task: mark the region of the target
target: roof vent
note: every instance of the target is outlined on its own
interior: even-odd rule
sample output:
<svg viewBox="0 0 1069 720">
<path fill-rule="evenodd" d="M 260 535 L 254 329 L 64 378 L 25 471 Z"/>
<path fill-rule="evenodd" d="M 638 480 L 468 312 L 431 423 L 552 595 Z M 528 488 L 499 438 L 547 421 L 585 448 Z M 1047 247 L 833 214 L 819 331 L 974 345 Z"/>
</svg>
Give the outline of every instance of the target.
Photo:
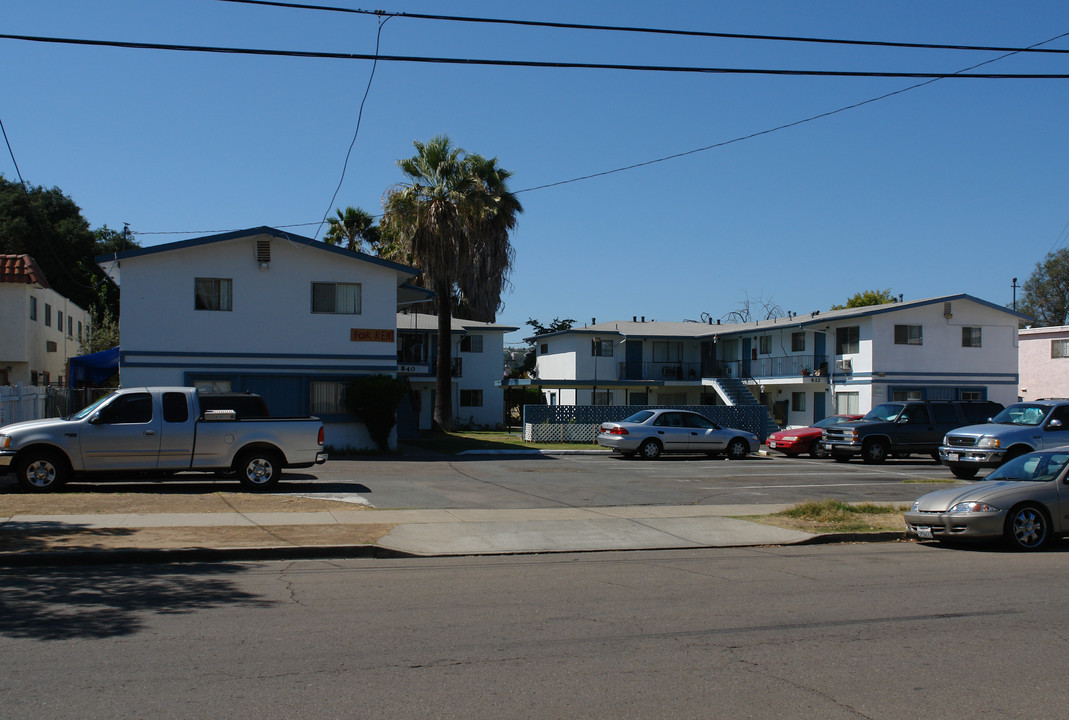
<svg viewBox="0 0 1069 720">
<path fill-rule="evenodd" d="M 260 265 L 261 269 L 266 269 L 271 259 L 271 240 L 256 240 L 256 260 Z"/>
</svg>

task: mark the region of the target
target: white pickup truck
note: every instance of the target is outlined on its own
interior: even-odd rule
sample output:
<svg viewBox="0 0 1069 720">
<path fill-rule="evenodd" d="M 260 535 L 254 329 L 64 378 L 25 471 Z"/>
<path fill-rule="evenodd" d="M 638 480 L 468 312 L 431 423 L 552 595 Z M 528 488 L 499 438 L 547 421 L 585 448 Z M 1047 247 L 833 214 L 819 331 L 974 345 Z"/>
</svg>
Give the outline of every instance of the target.
<svg viewBox="0 0 1069 720">
<path fill-rule="evenodd" d="M 150 471 L 168 475 L 178 471 L 233 472 L 246 488 L 261 490 L 277 485 L 283 468 L 308 467 L 325 462 L 323 423 L 317 418 L 238 417 L 238 412 L 226 409 L 203 410 L 196 389 L 185 387 L 143 387 L 117 390 L 68 418 L 30 421 L 0 427 L 0 475 L 14 470 L 19 484 L 27 491 L 48 492 L 61 486 L 75 473 Z"/>
</svg>

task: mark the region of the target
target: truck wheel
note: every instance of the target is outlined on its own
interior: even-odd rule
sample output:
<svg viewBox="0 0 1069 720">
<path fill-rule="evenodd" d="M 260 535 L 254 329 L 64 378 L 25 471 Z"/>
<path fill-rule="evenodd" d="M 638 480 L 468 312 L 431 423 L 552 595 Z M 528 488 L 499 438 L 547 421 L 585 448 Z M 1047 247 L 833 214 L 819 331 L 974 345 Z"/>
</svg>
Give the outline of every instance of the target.
<svg viewBox="0 0 1069 720">
<path fill-rule="evenodd" d="M 888 453 L 887 443 L 884 440 L 874 439 L 865 443 L 862 449 L 862 460 L 866 463 L 875 464 L 882 463 L 886 460 Z"/>
<path fill-rule="evenodd" d="M 69 478 L 70 470 L 65 458 L 57 452 L 45 450 L 28 452 L 20 456 L 16 466 L 17 481 L 21 488 L 27 491 L 40 493 L 53 491 L 66 483 Z"/>
<path fill-rule="evenodd" d="M 276 452 L 268 450 L 261 451 L 249 451 L 242 454 L 236 464 L 236 469 L 239 480 L 244 487 L 254 490 L 263 490 L 271 488 L 277 485 L 281 477 L 282 467 L 281 457 Z"/>
</svg>

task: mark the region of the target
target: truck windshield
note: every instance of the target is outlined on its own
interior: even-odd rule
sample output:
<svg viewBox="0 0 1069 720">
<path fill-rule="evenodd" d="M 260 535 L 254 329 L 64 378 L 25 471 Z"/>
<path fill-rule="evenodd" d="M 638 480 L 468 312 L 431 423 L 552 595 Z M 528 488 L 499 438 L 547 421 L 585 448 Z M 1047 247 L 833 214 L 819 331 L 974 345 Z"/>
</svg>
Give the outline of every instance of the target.
<svg viewBox="0 0 1069 720">
<path fill-rule="evenodd" d="M 74 419 L 79 420 L 89 416 L 97 409 L 107 401 L 111 399 L 116 394 L 113 392 L 102 397 L 80 411 L 71 416 L 69 419 Z"/>
<path fill-rule="evenodd" d="M 1037 426 L 1041 424 L 1048 411 L 1048 407 L 1028 404 L 1015 404 L 1006 408 L 991 419 L 995 423 L 1028 426 Z"/>
<path fill-rule="evenodd" d="M 864 416 L 863 420 L 870 421 L 877 421 L 894 422 L 900 414 L 904 408 L 904 404 L 898 403 L 885 403 L 877 406 Z"/>
</svg>

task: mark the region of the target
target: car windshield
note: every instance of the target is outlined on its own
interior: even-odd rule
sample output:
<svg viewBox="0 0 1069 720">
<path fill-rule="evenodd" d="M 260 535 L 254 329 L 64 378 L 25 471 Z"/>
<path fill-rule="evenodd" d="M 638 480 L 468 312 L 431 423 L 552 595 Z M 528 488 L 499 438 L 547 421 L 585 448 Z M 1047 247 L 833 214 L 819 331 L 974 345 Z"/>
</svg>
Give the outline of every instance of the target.
<svg viewBox="0 0 1069 720">
<path fill-rule="evenodd" d="M 1015 404 L 1006 408 L 992 418 L 993 423 L 1029 426 L 1037 426 L 1041 424 L 1049 408 L 1040 405 L 1024 404 Z"/>
<path fill-rule="evenodd" d="M 845 422 L 847 419 L 839 416 L 830 416 L 814 423 L 811 427 L 821 428 L 840 423 Z"/>
<path fill-rule="evenodd" d="M 642 423 L 644 422 L 654 415 L 654 411 L 645 410 L 637 412 L 621 421 L 621 422 Z"/>
<path fill-rule="evenodd" d="M 906 405 L 899 403 L 885 403 L 877 406 L 867 413 L 863 419 L 867 421 L 877 421 L 894 422 L 903 410 Z"/>
<path fill-rule="evenodd" d="M 1043 482 L 1051 481 L 1059 475 L 1069 462 L 1069 452 L 1062 450 L 1029 453 L 1010 460 L 985 477 L 982 481 L 1020 481 Z"/>
<path fill-rule="evenodd" d="M 97 409 L 115 395 L 114 391 L 102 397 L 80 411 L 71 416 L 67 419 L 72 419 L 79 420 L 89 416 Z"/>
</svg>

